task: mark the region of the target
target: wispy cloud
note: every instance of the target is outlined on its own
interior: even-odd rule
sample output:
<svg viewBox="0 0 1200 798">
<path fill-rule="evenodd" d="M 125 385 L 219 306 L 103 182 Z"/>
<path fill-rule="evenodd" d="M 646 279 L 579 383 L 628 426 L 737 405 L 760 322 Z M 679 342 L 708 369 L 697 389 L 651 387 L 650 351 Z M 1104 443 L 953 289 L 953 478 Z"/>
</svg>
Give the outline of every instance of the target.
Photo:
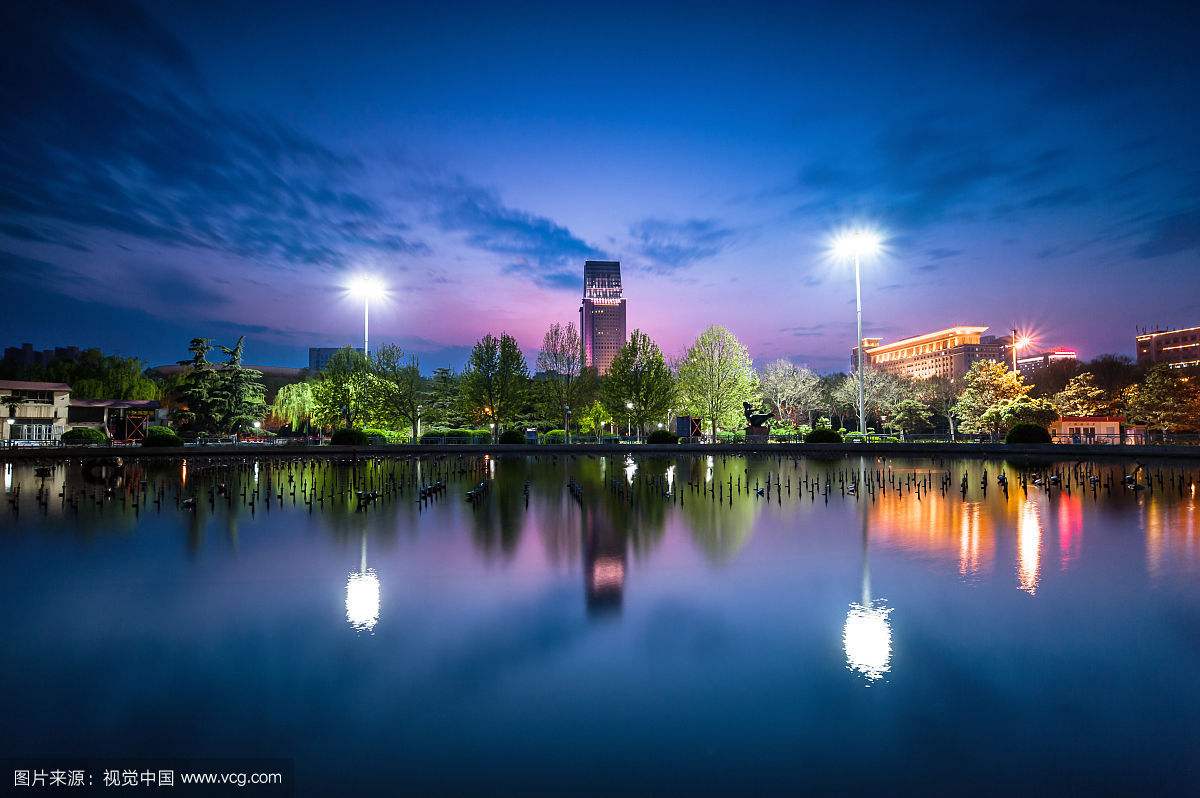
<svg viewBox="0 0 1200 798">
<path fill-rule="evenodd" d="M 698 261 L 715 256 L 730 246 L 735 238 L 735 231 L 710 218 L 693 218 L 680 221 L 672 221 L 650 217 L 631 225 L 629 233 L 638 252 L 650 261 L 656 270 L 669 272 L 689 266 Z"/>
</svg>

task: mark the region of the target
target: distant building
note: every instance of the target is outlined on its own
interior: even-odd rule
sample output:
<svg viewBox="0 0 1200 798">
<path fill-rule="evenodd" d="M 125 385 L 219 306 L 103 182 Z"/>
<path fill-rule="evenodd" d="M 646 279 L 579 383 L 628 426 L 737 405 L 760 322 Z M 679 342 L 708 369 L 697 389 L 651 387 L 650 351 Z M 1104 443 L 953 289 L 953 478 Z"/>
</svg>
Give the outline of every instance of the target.
<svg viewBox="0 0 1200 798">
<path fill-rule="evenodd" d="M 1177 368 L 1200 366 L 1200 326 L 1174 330 L 1162 330 L 1146 331 L 1136 336 L 1137 364 L 1145 366 L 1150 366 L 1162 363 Z"/>
<path fill-rule="evenodd" d="M 59 360 L 79 361 L 81 350 L 76 346 L 64 347 L 56 347 L 52 349 L 40 350 L 35 350 L 31 343 L 24 343 L 19 347 L 6 347 L 4 353 L 4 361 L 23 367 L 48 366 L 52 361 Z"/>
<path fill-rule="evenodd" d="M 867 366 L 914 379 L 926 379 L 934 377 L 943 377 L 953 380 L 961 378 L 975 361 L 989 359 L 1003 362 L 1004 342 L 993 336 L 983 336 L 987 326 L 957 326 L 911 337 L 883 345 L 881 338 L 863 338 L 863 345 Z M 857 370 L 858 347 L 851 350 L 851 370 Z"/>
<path fill-rule="evenodd" d="M 600 374 L 606 373 L 617 353 L 626 341 L 626 301 L 623 297 L 620 266 L 620 261 L 589 261 L 584 264 L 584 293 L 580 311 L 580 332 L 583 348 L 584 363 L 597 369 Z"/>
<path fill-rule="evenodd" d="M 0 414 L 2 418 L 0 440 L 44 443 L 58 440 L 66 427 L 70 397 L 70 386 L 58 383 L 0 380 Z"/>
<path fill-rule="evenodd" d="M 309 347 L 308 371 L 310 375 L 315 374 L 323 370 L 333 356 L 338 352 L 347 347 Z"/>
<path fill-rule="evenodd" d="M 1019 357 L 1017 361 L 1018 371 L 1023 374 L 1031 374 L 1039 370 L 1058 363 L 1066 362 L 1077 363 L 1077 351 L 1064 348 L 1058 348 L 1034 355 Z"/>
</svg>

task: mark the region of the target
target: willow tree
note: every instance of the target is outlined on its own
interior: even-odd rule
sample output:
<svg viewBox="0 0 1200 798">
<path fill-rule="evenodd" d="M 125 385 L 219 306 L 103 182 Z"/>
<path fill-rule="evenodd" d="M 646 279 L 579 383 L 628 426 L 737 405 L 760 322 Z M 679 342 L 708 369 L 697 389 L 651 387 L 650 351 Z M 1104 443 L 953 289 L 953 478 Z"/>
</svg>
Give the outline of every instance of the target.
<svg viewBox="0 0 1200 798">
<path fill-rule="evenodd" d="M 757 378 L 748 351 L 730 330 L 715 324 L 702 332 L 686 353 L 678 368 L 680 390 L 683 406 L 692 414 L 708 420 L 715 441 L 720 427 L 735 428 L 743 421 L 743 402 L 756 403 L 759 397 Z"/>
<path fill-rule="evenodd" d="M 312 423 L 316 410 L 316 404 L 313 396 L 312 385 L 306 381 L 282 386 L 277 392 L 271 408 L 271 415 L 287 424 L 293 432 L 307 427 Z"/>
</svg>

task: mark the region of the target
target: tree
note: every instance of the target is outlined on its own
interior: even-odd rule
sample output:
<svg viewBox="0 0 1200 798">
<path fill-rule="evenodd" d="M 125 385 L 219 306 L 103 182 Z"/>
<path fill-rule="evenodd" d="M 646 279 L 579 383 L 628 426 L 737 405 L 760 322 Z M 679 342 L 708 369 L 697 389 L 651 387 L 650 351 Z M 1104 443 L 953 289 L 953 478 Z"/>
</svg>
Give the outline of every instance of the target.
<svg viewBox="0 0 1200 798">
<path fill-rule="evenodd" d="M 1125 389 L 1123 397 L 1128 418 L 1144 423 L 1151 429 L 1166 433 L 1200 428 L 1200 389 L 1195 378 L 1185 377 L 1178 371 L 1165 365 L 1158 365 L 1151 369 L 1142 383 L 1131 385 Z"/>
<path fill-rule="evenodd" d="M 1045 428 L 1058 419 L 1059 414 L 1052 402 L 1045 398 L 1020 395 L 1009 399 L 1001 400 L 987 409 L 984 413 L 981 420 L 984 426 L 994 431 L 995 435 L 1002 435 L 1017 424 L 1030 424 Z"/>
<path fill-rule="evenodd" d="M 993 360 L 978 360 L 973 363 L 963 379 L 963 389 L 951 410 L 961 421 L 960 430 L 970 433 L 987 433 L 997 437 L 1001 433 L 1003 426 L 1000 416 L 994 414 L 985 420 L 987 411 L 1001 402 L 1026 395 L 1029 389 L 1018 373 L 1009 370 L 1006 365 Z"/>
<path fill-rule="evenodd" d="M 594 391 L 594 370 L 583 366 L 582 345 L 578 331 L 573 323 L 563 325 L 554 322 L 545 334 L 537 360 L 539 375 L 535 385 L 543 413 L 551 419 L 565 421 L 565 409 L 570 408 L 582 409 Z"/>
<path fill-rule="evenodd" d="M 283 385 L 277 392 L 271 408 L 271 414 L 276 418 L 284 422 L 294 432 L 306 428 L 312 421 L 316 412 L 316 404 L 313 397 L 312 385 L 306 382 Z"/>
<path fill-rule="evenodd" d="M 594 400 L 590 406 L 577 416 L 580 431 L 586 434 L 600 435 L 606 425 L 613 422 L 613 417 L 599 400 Z"/>
<path fill-rule="evenodd" d="M 430 425 L 440 425 L 453 428 L 460 428 L 468 423 L 468 412 L 464 405 L 459 377 L 450 368 L 442 367 L 435 369 L 428 383 L 427 404 L 423 411 L 423 419 Z"/>
<path fill-rule="evenodd" d="M 747 350 L 730 330 L 715 324 L 702 332 L 686 353 L 678 368 L 679 386 L 682 404 L 691 414 L 708 419 L 713 440 L 716 440 L 719 427 L 734 428 L 744 423 L 743 402 L 757 403 L 759 394 L 756 375 Z"/>
<path fill-rule="evenodd" d="M 919 390 L 916 381 L 876 368 L 867 368 L 864 372 L 864 402 L 867 415 L 881 419 L 894 414 L 894 410 L 898 403 L 907 399 L 919 400 Z M 834 392 L 835 403 L 849 415 L 857 416 L 858 375 L 845 375 L 836 385 Z"/>
<path fill-rule="evenodd" d="M 369 359 L 359 350 L 347 346 L 334 354 L 312 384 L 312 392 L 315 408 L 314 419 L 322 425 L 333 425 L 340 422 L 346 427 L 363 426 L 370 417 L 372 406 L 382 389 L 375 384 L 377 379 L 371 372 Z"/>
<path fill-rule="evenodd" d="M 406 356 L 398 346 L 388 344 L 378 349 L 374 355 L 371 372 L 381 381 L 384 391 L 377 397 L 373 415 L 394 427 L 406 426 L 412 428 L 414 441 L 418 438 L 419 421 L 427 395 L 426 385 L 420 373 L 419 360 L 415 355 Z"/>
<path fill-rule="evenodd" d="M 613 419 L 627 419 L 641 431 L 648 423 L 665 419 L 669 413 L 676 396 L 676 379 L 658 346 L 645 333 L 635 329 L 613 359 L 608 371 L 601 380 L 600 390 L 601 404 Z"/>
<path fill-rule="evenodd" d="M 786 359 L 778 359 L 767 366 L 760 376 L 759 381 L 764 398 L 770 403 L 780 420 L 796 425 L 802 422 L 810 423 L 813 412 L 821 407 L 820 378 L 811 370 L 797 365 Z"/>
<path fill-rule="evenodd" d="M 218 427 L 219 381 L 215 366 L 206 358 L 213 347 L 211 339 L 198 337 L 191 340 L 188 348 L 192 355 L 189 360 L 179 361 L 179 365 L 187 367 L 178 394 L 181 407 L 177 414 L 178 421 L 185 426 L 208 432 L 216 431 Z"/>
<path fill-rule="evenodd" d="M 1083 417 L 1100 415 L 1111 410 L 1111 404 L 1103 389 L 1096 386 L 1095 375 L 1090 372 L 1083 372 L 1071 378 L 1063 389 L 1053 396 L 1052 401 L 1061 416 Z"/>
<path fill-rule="evenodd" d="M 1080 367 L 1077 361 L 1070 359 L 1064 359 L 1050 362 L 1029 372 L 1028 379 L 1031 387 L 1030 396 L 1050 397 L 1062 391 L 1071 379 L 1079 373 Z"/>
<path fill-rule="evenodd" d="M 1117 400 L 1126 388 L 1140 380 L 1143 375 L 1143 369 L 1127 356 L 1116 354 L 1103 354 L 1082 365 L 1082 370 L 1094 375 L 1096 386 L 1103 390 L 1110 400 Z"/>
<path fill-rule="evenodd" d="M 527 363 L 514 337 L 505 333 L 498 339 L 489 333 L 475 344 L 462 379 L 463 395 L 469 406 L 481 417 L 493 424 L 493 439 L 498 435 L 504 424 L 521 405 L 529 379 Z"/>
<path fill-rule="evenodd" d="M 934 412 L 946 418 L 948 422 L 951 441 L 955 441 L 956 433 L 956 418 L 954 414 L 954 406 L 958 397 L 958 389 L 952 379 L 942 376 L 936 376 L 926 379 L 920 383 L 921 400 L 927 402 Z"/>
<path fill-rule="evenodd" d="M 930 427 L 931 410 L 922 402 L 915 399 L 903 399 L 894 406 L 888 420 L 889 426 L 906 434 L 925 430 Z"/>
<path fill-rule="evenodd" d="M 219 368 L 216 395 L 219 402 L 218 412 L 220 429 L 226 432 L 240 432 L 251 428 L 254 422 L 260 420 L 265 412 L 265 391 L 262 372 L 245 367 L 242 363 L 245 336 L 241 336 L 233 347 L 220 346 L 227 359 Z"/>
</svg>

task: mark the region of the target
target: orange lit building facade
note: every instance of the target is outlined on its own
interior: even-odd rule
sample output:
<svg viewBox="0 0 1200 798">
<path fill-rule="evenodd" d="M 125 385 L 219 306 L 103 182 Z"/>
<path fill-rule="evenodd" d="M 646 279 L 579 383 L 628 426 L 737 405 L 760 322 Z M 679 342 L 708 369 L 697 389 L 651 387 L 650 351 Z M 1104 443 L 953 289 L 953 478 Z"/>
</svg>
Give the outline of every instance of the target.
<svg viewBox="0 0 1200 798">
<path fill-rule="evenodd" d="M 1175 368 L 1183 368 L 1200 366 L 1200 325 L 1177 330 L 1155 331 L 1143 333 L 1136 336 L 1137 361 L 1139 365 L 1150 366 L 1162 363 Z"/>
<path fill-rule="evenodd" d="M 1004 343 L 993 336 L 984 336 L 987 326 L 956 326 L 884 344 L 880 338 L 863 338 L 863 345 L 867 366 L 914 379 L 942 377 L 952 380 L 960 379 L 975 361 L 986 359 L 1003 361 Z M 858 351 L 856 347 L 851 353 L 851 368 L 856 370 Z"/>
</svg>

